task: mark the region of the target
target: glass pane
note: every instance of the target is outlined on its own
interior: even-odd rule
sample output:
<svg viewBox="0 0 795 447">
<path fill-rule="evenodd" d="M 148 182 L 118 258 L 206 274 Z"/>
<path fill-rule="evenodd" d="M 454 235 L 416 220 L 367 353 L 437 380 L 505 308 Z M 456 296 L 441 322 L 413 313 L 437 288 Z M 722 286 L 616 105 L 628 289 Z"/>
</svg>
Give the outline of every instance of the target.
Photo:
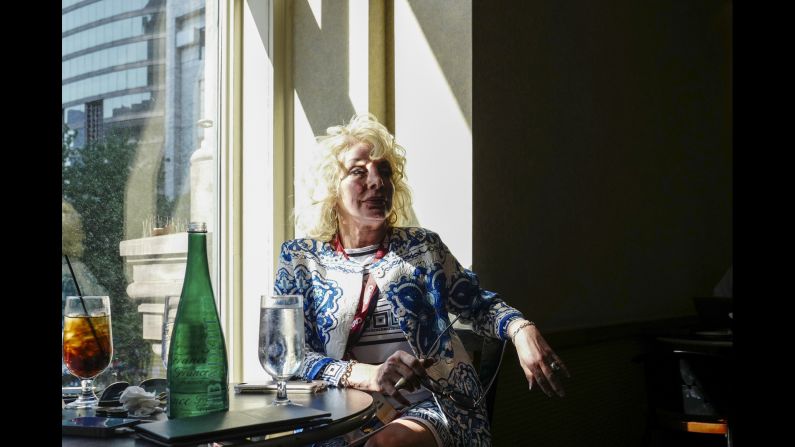
<svg viewBox="0 0 795 447">
<path fill-rule="evenodd" d="M 147 2 L 141 1 L 102 0 L 70 11 L 66 13 L 62 13 L 62 31 L 67 31 L 77 27 L 101 20 L 119 14 L 140 10 L 144 8 Z M 191 5 L 197 2 L 187 0 L 176 2 L 180 9 L 182 3 Z M 66 7 L 68 2 L 62 2 L 62 7 Z M 165 10 L 165 5 L 161 5 Z"/>
<path fill-rule="evenodd" d="M 63 77 L 89 76 L 62 86 L 63 132 L 62 159 L 62 250 L 68 256 L 82 294 L 111 296 L 111 319 L 114 351 L 111 366 L 97 377 L 94 384 L 100 388 L 120 379 L 136 384 L 148 377 L 166 377 L 160 357 L 161 317 L 166 297 L 180 294 L 184 272 L 187 223 L 193 220 L 207 221 L 210 241 L 217 226 L 214 193 L 217 134 L 213 128 L 198 128 L 199 119 L 217 120 L 216 99 L 204 104 L 208 94 L 217 95 L 216 68 L 206 61 L 217 61 L 217 57 L 200 57 L 208 51 L 217 52 L 217 43 L 197 40 L 168 48 L 164 35 L 217 25 L 215 0 L 185 0 L 170 2 L 132 1 L 97 2 L 82 6 L 74 1 L 62 0 L 62 8 L 76 7 L 61 16 L 65 28 L 88 24 L 89 28 L 62 38 Z M 67 295 L 77 295 L 77 287 L 64 257 L 62 273 L 62 306 Z M 96 26 L 89 25 L 121 12 L 138 15 Z M 63 386 L 79 386 L 78 380 L 62 365 Z M 123 63 L 146 61 L 150 66 L 119 70 Z M 145 41 L 133 42 L 126 39 L 144 36 Z M 93 73 L 106 68 L 106 73 Z"/>
</svg>

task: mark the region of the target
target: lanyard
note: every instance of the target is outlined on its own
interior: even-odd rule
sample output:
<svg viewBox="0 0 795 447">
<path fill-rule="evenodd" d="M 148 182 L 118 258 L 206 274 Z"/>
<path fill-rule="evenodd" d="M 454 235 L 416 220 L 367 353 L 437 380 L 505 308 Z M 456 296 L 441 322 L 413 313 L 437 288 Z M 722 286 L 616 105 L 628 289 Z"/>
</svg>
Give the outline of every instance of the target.
<svg viewBox="0 0 795 447">
<path fill-rule="evenodd" d="M 359 300 L 350 331 L 346 348 L 346 353 L 344 359 L 348 358 L 350 350 L 358 341 L 362 334 L 366 318 L 372 313 L 376 306 L 375 303 L 378 299 L 374 299 L 379 293 L 378 287 L 372 275 L 367 272 L 366 279 L 364 278 Z M 373 264 L 385 256 L 388 251 L 387 240 L 386 236 L 375 253 Z M 339 235 L 337 235 L 332 242 L 336 252 L 341 253 L 347 260 L 349 258 L 341 242 Z"/>
</svg>

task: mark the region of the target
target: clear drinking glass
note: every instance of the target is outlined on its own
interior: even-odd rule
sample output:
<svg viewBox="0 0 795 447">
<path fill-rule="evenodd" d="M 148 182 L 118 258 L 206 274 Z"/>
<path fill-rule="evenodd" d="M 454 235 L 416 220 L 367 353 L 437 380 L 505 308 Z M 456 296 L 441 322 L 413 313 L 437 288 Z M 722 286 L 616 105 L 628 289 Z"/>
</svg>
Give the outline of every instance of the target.
<svg viewBox="0 0 795 447">
<path fill-rule="evenodd" d="M 170 344 L 171 335 L 180 299 L 180 296 L 166 296 L 165 301 L 162 326 L 161 349 L 161 358 L 164 366 L 167 367 L 168 361 L 168 355 Z"/>
<path fill-rule="evenodd" d="M 67 405 L 66 408 L 91 408 L 97 406 L 98 399 L 92 388 L 93 379 L 109 366 L 113 352 L 111 328 L 111 310 L 108 296 L 67 296 L 64 312 L 63 333 L 62 343 L 63 349 L 63 361 L 69 372 L 81 380 L 81 393 L 79 398 Z"/>
<path fill-rule="evenodd" d="M 304 328 L 303 297 L 299 295 L 261 295 L 261 313 L 259 335 L 259 361 L 267 373 L 274 377 L 277 382 L 277 396 L 270 405 L 295 405 L 287 398 L 286 383 L 298 370 L 304 357 Z"/>
</svg>

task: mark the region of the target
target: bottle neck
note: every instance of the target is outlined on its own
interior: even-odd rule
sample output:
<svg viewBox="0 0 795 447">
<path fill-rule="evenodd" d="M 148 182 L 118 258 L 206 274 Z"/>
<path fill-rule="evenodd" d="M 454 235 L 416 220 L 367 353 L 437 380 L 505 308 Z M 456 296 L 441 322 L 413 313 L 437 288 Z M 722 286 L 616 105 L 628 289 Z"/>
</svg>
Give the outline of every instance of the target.
<svg viewBox="0 0 795 447">
<path fill-rule="evenodd" d="M 206 276 L 209 281 L 209 269 L 207 253 L 207 240 L 206 233 L 202 232 L 188 232 L 188 250 L 186 272 L 186 277 L 192 277 L 198 275 Z"/>
</svg>

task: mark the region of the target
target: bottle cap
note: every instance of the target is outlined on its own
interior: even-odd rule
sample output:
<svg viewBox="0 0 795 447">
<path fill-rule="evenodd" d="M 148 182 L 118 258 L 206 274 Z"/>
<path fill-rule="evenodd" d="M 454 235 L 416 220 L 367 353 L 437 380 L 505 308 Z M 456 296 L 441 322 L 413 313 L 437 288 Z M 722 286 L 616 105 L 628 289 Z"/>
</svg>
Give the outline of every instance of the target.
<svg viewBox="0 0 795 447">
<path fill-rule="evenodd" d="M 207 227 L 205 222 L 191 222 L 188 226 L 188 232 L 193 233 L 206 233 L 207 231 Z"/>
</svg>

